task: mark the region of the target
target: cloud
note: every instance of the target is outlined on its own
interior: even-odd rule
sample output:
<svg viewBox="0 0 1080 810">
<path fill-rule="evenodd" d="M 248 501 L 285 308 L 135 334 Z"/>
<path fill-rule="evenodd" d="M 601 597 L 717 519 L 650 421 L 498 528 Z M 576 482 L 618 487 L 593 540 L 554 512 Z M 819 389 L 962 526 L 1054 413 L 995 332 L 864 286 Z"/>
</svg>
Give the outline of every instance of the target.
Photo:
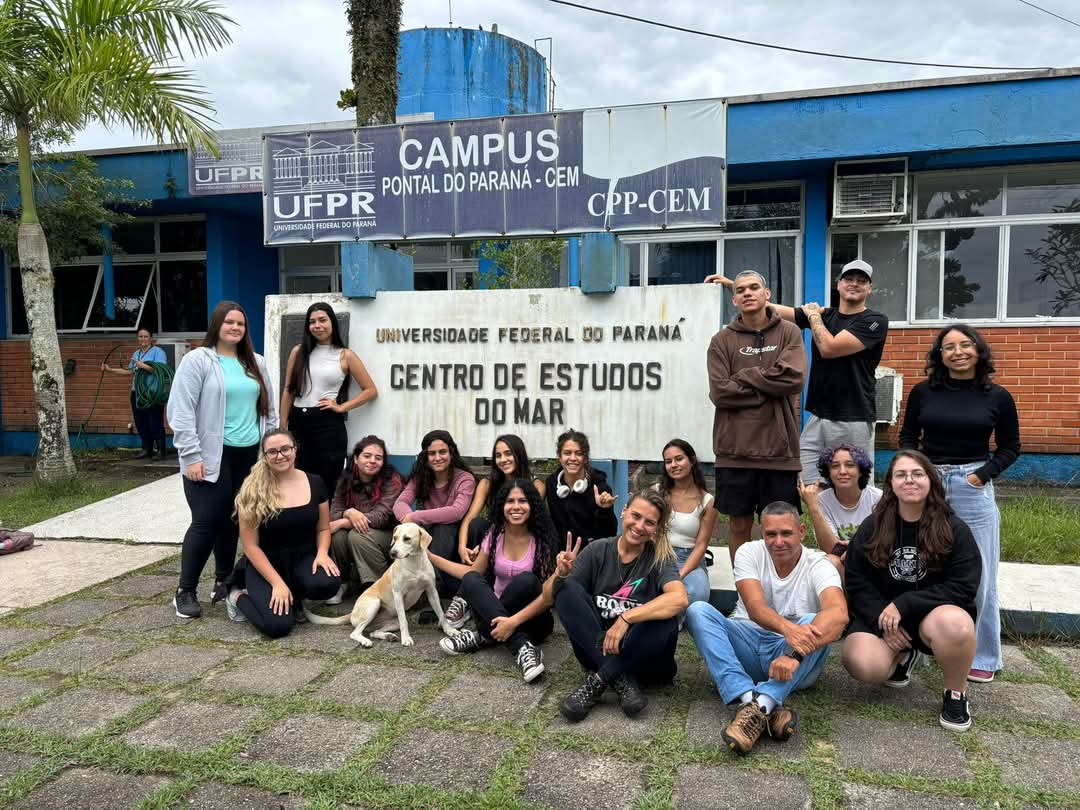
<svg viewBox="0 0 1080 810">
<path fill-rule="evenodd" d="M 536 0 L 451 0 L 454 26 L 489 29 L 496 22 L 501 33 L 532 45 L 535 39 L 550 36 L 556 107 L 567 109 L 761 93 L 972 74 L 976 71 L 878 64 L 791 54 L 675 32 Z M 828 3 L 797 3 L 790 0 L 752 0 L 736 4 L 704 4 L 690 0 L 671 0 L 662 6 L 643 0 L 585 0 L 585 4 L 731 36 L 811 49 L 902 60 L 992 65 L 1065 67 L 1080 64 L 1080 40 L 1074 27 L 1013 0 L 967 0 L 934 4 L 913 0 L 878 1 L 832 0 Z M 347 26 L 341 0 L 309 0 L 299 3 L 280 0 L 232 0 L 226 10 L 237 22 L 232 46 L 190 64 L 215 101 L 219 126 L 227 128 L 314 122 L 349 118 L 335 106 L 339 91 L 350 83 Z M 442 27 L 450 23 L 447 0 L 410 0 L 404 3 L 403 28 Z M 128 132 L 109 132 L 95 124 L 76 137 L 76 148 L 99 148 L 146 143 Z M 1046 2 L 1049 8 L 1069 15 L 1068 4 Z"/>
</svg>

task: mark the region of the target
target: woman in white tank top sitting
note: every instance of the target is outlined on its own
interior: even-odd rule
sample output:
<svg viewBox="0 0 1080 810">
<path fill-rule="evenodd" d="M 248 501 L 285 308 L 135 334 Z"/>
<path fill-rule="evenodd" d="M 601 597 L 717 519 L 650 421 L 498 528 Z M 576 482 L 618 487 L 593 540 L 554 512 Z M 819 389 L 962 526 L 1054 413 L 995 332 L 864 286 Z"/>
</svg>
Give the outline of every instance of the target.
<svg viewBox="0 0 1080 810">
<path fill-rule="evenodd" d="M 297 446 L 296 468 L 321 477 L 330 493 L 334 493 L 337 480 L 343 470 L 348 441 L 345 421 L 347 412 L 372 400 L 377 396 L 376 386 L 360 359 L 353 351 L 344 347 L 337 318 L 331 306 L 324 302 L 316 302 L 308 308 L 305 318 L 306 325 L 302 342 L 292 349 L 288 361 L 280 411 L 282 428 L 290 430 L 296 438 Z M 356 396 L 339 403 L 347 376 L 352 378 L 361 390 Z"/>
<path fill-rule="evenodd" d="M 684 440 L 676 438 L 668 442 L 663 449 L 664 475 L 655 487 L 666 499 L 671 509 L 671 515 L 668 527 L 668 537 L 676 556 L 680 575 L 688 594 L 689 602 L 709 601 L 710 585 L 705 563 L 705 554 L 716 523 L 718 513 L 711 506 L 714 497 L 707 492 L 705 480 L 693 447 Z"/>
</svg>

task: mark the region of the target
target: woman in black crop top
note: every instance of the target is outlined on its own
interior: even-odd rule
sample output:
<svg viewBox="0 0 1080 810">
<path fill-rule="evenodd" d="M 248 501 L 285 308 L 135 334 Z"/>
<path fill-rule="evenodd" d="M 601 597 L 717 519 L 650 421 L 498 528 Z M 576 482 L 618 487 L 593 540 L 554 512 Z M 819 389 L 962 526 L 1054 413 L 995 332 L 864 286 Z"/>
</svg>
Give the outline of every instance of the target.
<svg viewBox="0 0 1080 810">
<path fill-rule="evenodd" d="M 919 449 L 929 457 L 942 477 L 948 504 L 972 532 L 981 555 L 983 573 L 976 600 L 977 617 L 977 652 L 967 680 L 987 683 L 1002 666 L 997 580 L 1000 545 L 1000 516 L 994 496 L 993 480 L 1018 458 L 1020 451 L 1020 436 L 1016 404 L 1008 391 L 990 380 L 995 370 L 991 350 L 981 333 L 966 324 L 954 324 L 939 331 L 926 357 L 927 380 L 916 384 L 909 395 L 899 442 L 900 449 Z M 990 437 L 995 436 L 995 447 L 991 452 Z"/>
<path fill-rule="evenodd" d="M 248 620 L 265 635 L 275 638 L 287 635 L 297 621 L 303 621 L 302 599 L 327 599 L 336 593 L 340 585 L 340 571 L 330 557 L 329 500 L 325 485 L 319 476 L 295 468 L 296 440 L 287 430 L 273 430 L 263 436 L 260 457 L 241 487 L 236 499 L 236 509 L 244 555 L 226 601 L 229 618 L 235 621 Z M 242 571 L 245 587 L 238 587 Z"/>
</svg>

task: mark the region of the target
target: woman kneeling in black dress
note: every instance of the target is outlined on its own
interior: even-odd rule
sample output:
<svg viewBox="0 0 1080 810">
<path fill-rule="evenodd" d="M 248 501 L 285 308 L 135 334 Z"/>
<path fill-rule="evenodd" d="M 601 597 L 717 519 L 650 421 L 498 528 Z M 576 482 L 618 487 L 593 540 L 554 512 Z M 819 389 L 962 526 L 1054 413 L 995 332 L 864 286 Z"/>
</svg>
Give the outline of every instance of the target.
<svg viewBox="0 0 1080 810">
<path fill-rule="evenodd" d="M 234 583 L 226 602 L 229 618 L 238 621 L 248 620 L 265 635 L 275 638 L 287 635 L 297 621 L 304 621 L 302 599 L 327 599 L 336 593 L 340 585 L 340 571 L 330 557 L 329 500 L 325 485 L 319 476 L 306 473 L 295 468 L 296 442 L 292 434 L 284 430 L 272 430 L 263 437 L 260 457 L 243 483 L 236 498 L 236 510 L 244 555 L 233 578 Z M 246 588 L 236 588 L 242 571 Z"/>
</svg>

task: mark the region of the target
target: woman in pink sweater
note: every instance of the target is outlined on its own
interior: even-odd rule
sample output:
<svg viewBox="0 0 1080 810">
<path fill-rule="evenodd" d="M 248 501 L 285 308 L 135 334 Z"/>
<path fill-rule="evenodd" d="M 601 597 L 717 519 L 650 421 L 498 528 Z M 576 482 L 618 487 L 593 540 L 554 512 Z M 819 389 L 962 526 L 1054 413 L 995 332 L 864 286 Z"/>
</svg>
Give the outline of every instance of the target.
<svg viewBox="0 0 1080 810">
<path fill-rule="evenodd" d="M 438 556 L 457 562 L 461 562 L 457 552 L 457 539 L 460 525 L 470 506 L 475 490 L 475 478 L 459 454 L 458 448 L 450 433 L 444 430 L 432 430 L 424 436 L 407 484 L 394 503 L 394 513 L 400 523 L 414 522 L 424 527 L 432 536 L 430 551 Z M 456 593 L 460 584 L 456 578 L 438 571 L 438 588 L 441 595 L 447 597 Z"/>
</svg>

